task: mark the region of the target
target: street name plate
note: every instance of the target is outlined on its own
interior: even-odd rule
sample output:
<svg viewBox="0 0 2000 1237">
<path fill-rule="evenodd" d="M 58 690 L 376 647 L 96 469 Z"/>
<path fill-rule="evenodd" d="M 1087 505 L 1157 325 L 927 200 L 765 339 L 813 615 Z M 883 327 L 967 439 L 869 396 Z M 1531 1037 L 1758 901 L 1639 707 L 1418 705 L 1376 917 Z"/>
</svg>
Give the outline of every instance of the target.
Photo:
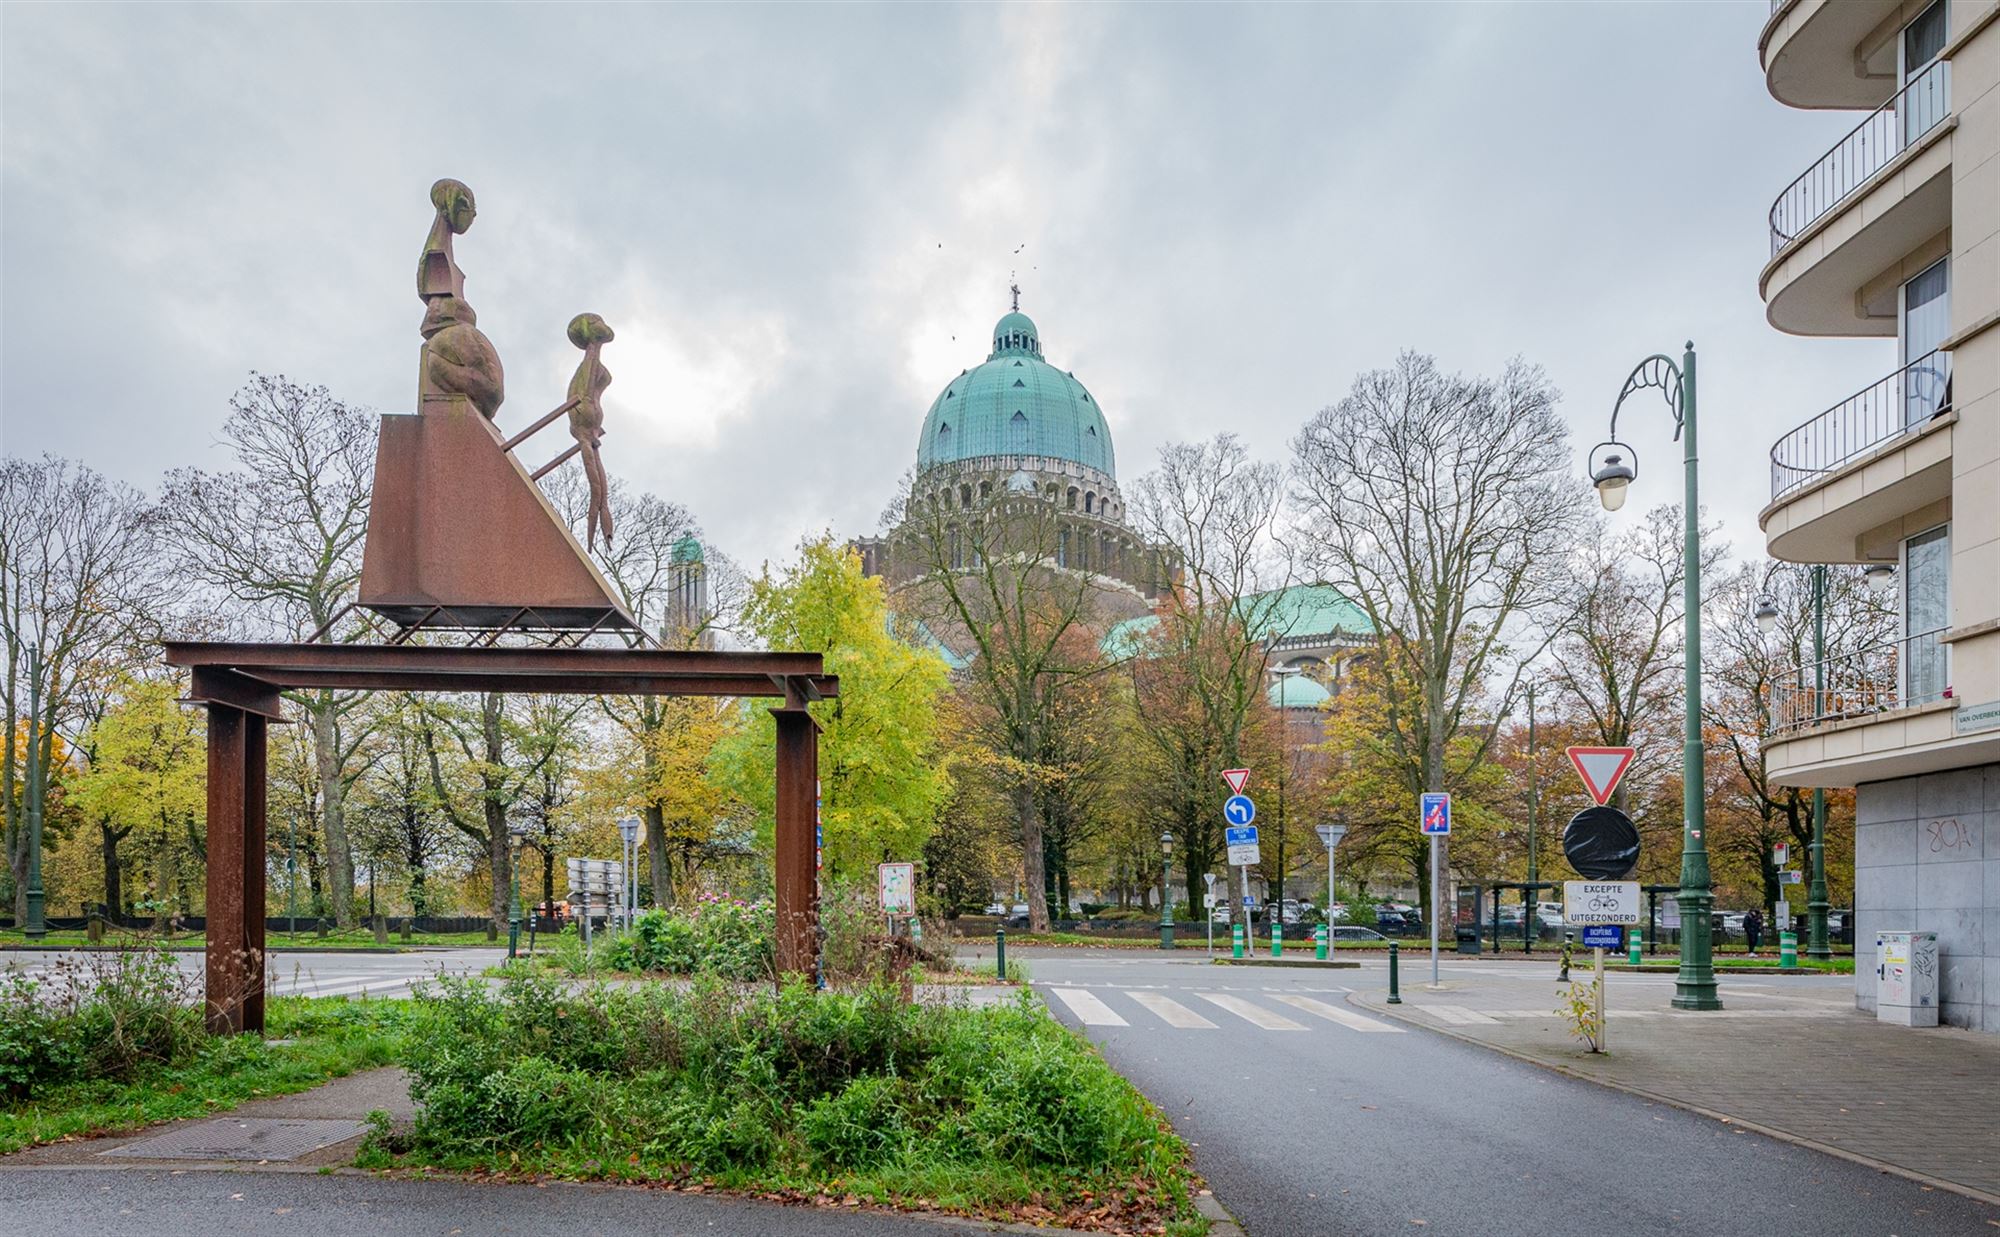
<svg viewBox="0 0 2000 1237">
<path fill-rule="evenodd" d="M 1641 922 L 1640 885 L 1635 881 L 1565 881 L 1564 886 L 1564 916 L 1569 924 L 1581 926 L 1614 924 L 1635 925 Z"/>
</svg>

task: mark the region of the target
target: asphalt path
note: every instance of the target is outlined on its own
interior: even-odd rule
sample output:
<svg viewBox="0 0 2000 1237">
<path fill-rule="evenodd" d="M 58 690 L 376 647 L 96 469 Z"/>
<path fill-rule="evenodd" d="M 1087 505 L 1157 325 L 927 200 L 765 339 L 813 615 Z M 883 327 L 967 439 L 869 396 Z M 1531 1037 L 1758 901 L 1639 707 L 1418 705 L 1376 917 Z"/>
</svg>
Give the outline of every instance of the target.
<svg viewBox="0 0 2000 1237">
<path fill-rule="evenodd" d="M 1168 956 L 1109 951 L 1021 951 L 1053 1013 L 1097 1042 L 1108 1060 L 1154 1101 L 1195 1148 L 1198 1168 L 1253 1237 L 1384 1234 L 1551 1237 L 1759 1233 L 1959 1235 L 2000 1230 L 2000 1213 L 1967 1199 L 1610 1089 L 1560 1076 L 1494 1052 L 1355 1008 L 1344 1000 L 1352 986 L 1386 982 L 1379 962 L 1359 972 L 1210 966 L 1199 952 Z M 1782 1050 L 1780 1030 L 1764 1032 L 1770 1051 Z"/>
<path fill-rule="evenodd" d="M 337 996 L 408 996 L 414 984 L 441 974 L 476 974 L 505 959 L 504 947 L 396 952 L 381 951 L 325 952 L 273 952 L 267 956 L 267 977 L 274 995 Z M 0 969 L 13 969 L 35 975 L 72 967 L 75 973 L 88 974 L 93 961 L 90 951 L 18 951 L 0 951 Z M 206 955 L 197 950 L 174 951 L 173 956 L 183 972 L 197 981 L 203 973 Z"/>
<path fill-rule="evenodd" d="M 963 1237 L 971 1226 L 847 1208 L 824 1209 L 634 1188 L 550 1183 L 547 1187 L 292 1173 L 101 1169 L 0 1170 L 0 1232 L 50 1237 L 326 1237 L 330 1234 L 530 1235 L 534 1237 L 604 1237 L 627 1234 L 690 1237 Z"/>
</svg>

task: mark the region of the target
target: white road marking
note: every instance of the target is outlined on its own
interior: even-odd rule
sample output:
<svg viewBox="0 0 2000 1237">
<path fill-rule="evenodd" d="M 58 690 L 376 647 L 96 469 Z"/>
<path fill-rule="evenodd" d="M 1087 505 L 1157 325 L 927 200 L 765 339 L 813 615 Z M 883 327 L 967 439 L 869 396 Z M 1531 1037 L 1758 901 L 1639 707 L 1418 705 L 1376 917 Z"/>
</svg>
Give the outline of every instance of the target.
<svg viewBox="0 0 2000 1237">
<path fill-rule="evenodd" d="M 1344 1027 L 1357 1031 L 1375 1033 L 1404 1033 L 1404 1028 L 1378 1021 L 1328 1003 L 1302 996 L 1278 994 L 1276 1000 Z"/>
<path fill-rule="evenodd" d="M 1155 992 L 1135 991 L 1128 994 L 1140 1004 L 1175 1028 L 1186 1029 L 1216 1029 L 1215 1024 L 1176 1001 Z"/>
<path fill-rule="evenodd" d="M 1499 1020 L 1484 1013 L 1460 1006 L 1425 1003 L 1416 1007 L 1442 1021 L 1456 1025 L 1487 1024 L 1497 1024 Z"/>
<path fill-rule="evenodd" d="M 1128 1022 L 1096 996 L 1086 990 L 1071 988 L 1052 988 L 1051 992 L 1060 999 L 1084 1025 L 1127 1026 Z"/>
<path fill-rule="evenodd" d="M 1266 1030 L 1301 1031 L 1306 1029 L 1303 1025 L 1237 997 L 1198 991 L 1197 996 Z"/>
</svg>

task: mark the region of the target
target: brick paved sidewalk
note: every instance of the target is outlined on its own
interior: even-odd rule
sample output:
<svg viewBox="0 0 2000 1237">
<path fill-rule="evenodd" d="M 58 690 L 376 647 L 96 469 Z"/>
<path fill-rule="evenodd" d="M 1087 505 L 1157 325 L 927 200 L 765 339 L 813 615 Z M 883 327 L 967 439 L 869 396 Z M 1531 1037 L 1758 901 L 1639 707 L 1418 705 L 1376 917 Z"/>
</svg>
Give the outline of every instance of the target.
<svg viewBox="0 0 2000 1237">
<path fill-rule="evenodd" d="M 1584 1078 L 1644 1094 L 2000 1203 L 2000 1037 L 1948 1028 L 1918 1030 L 1884 1025 L 1852 1008 L 1853 977 L 1718 977 L 1724 1010 L 1701 1013 L 1672 1010 L 1673 978 L 1643 974 L 1607 975 L 1608 1053 L 1590 1055 L 1554 1011 L 1560 989 L 1552 966 L 1538 973 L 1525 967 L 1484 975 L 1453 974 L 1437 990 L 1422 982 L 1404 985 L 1402 1006 L 1386 1005 L 1386 991 L 1372 986 L 1349 997 L 1356 1004 Z M 1579 966 L 1573 976 L 1588 981 L 1588 970 Z"/>
</svg>

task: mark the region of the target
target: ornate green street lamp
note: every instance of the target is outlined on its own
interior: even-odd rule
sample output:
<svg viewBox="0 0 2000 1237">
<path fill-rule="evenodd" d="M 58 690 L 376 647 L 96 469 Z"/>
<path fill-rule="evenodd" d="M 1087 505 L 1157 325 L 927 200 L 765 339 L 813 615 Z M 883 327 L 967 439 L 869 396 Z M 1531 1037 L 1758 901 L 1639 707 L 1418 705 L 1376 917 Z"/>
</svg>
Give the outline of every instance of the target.
<svg viewBox="0 0 2000 1237">
<path fill-rule="evenodd" d="M 43 940 L 46 934 L 45 905 L 46 899 L 42 873 L 42 834 L 48 759 L 41 728 L 41 657 L 38 648 L 30 650 L 30 699 L 27 732 L 26 809 L 27 855 L 24 938 L 32 942 Z"/>
<path fill-rule="evenodd" d="M 1712 959 L 1712 888 L 1705 839 L 1705 764 L 1701 732 L 1700 557 L 1696 396 L 1696 356 L 1692 343 L 1687 343 L 1680 366 L 1659 353 L 1645 359 L 1629 374 L 1610 416 L 1610 440 L 1593 448 L 1590 459 L 1592 481 L 1607 512 L 1621 509 L 1636 475 L 1636 452 L 1616 439 L 1617 414 L 1628 396 L 1650 388 L 1660 389 L 1675 420 L 1676 437 L 1682 439 L 1684 464 L 1684 642 L 1685 646 L 1684 821 L 1681 885 L 1677 898 L 1681 917 L 1681 951 L 1673 1007 L 1692 1010 L 1720 1010 Z"/>
<path fill-rule="evenodd" d="M 1171 906 L 1171 863 L 1173 847 L 1173 838 L 1170 831 L 1163 831 L 1159 840 L 1163 861 L 1162 900 L 1160 928 L 1160 949 L 1170 950 L 1175 948 L 1174 929 Z"/>
<path fill-rule="evenodd" d="M 509 934 L 508 956 L 510 960 L 517 957 L 522 915 L 520 892 L 519 869 L 522 846 L 528 835 L 527 825 L 517 822 L 509 825 L 508 830 L 510 842 L 510 865 Z"/>
</svg>

